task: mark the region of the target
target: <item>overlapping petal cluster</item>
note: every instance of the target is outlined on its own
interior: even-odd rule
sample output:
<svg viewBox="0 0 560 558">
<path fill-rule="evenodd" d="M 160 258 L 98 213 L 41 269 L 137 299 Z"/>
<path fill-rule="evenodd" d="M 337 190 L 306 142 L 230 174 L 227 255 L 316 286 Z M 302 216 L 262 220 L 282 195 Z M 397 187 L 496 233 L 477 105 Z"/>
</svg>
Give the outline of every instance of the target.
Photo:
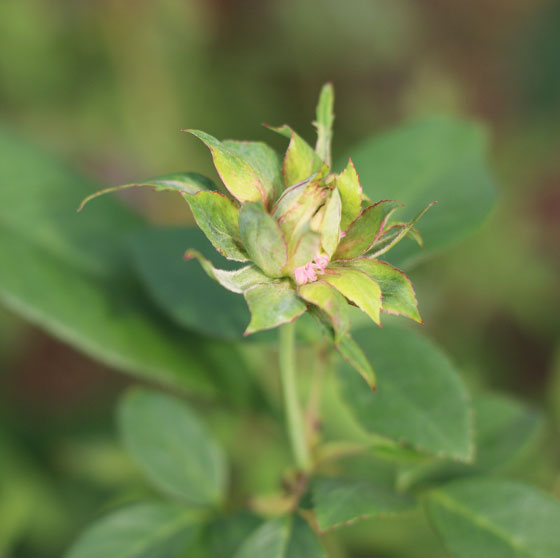
<svg viewBox="0 0 560 558">
<path fill-rule="evenodd" d="M 270 129 L 290 139 L 283 160 L 265 142 L 221 141 L 202 131 L 186 130 L 204 142 L 210 149 L 216 169 L 229 195 L 212 188 L 211 181 L 193 173 L 171 175 L 136 185 L 179 190 L 187 201 L 198 225 L 218 252 L 228 259 L 248 264 L 234 271 L 217 269 L 197 251 L 187 250 L 186 259 L 197 258 L 208 275 L 233 292 L 243 294 L 251 312 L 251 319 L 245 333 L 249 334 L 293 321 L 308 310 L 326 329 L 345 358 L 373 385 L 373 370 L 350 336 L 349 304 L 358 307 L 376 323 L 380 324 L 380 312 L 403 315 L 421 323 L 415 295 L 409 279 L 399 270 L 378 258 L 407 235 L 420 240 L 414 225 L 428 207 L 409 223 L 392 221 L 392 217 L 399 204 L 391 200 L 372 202 L 364 193 L 351 159 L 341 173 L 332 173 L 330 150 L 334 117 L 332 85 L 328 84 L 321 91 L 316 117 L 317 141 L 314 149 L 287 125 Z"/>
</svg>

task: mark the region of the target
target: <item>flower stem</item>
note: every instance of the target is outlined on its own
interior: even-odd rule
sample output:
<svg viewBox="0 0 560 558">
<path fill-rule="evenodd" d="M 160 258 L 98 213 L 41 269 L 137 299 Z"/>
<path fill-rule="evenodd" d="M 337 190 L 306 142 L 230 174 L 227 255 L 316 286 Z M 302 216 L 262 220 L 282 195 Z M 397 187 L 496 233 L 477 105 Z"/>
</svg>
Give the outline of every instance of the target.
<svg viewBox="0 0 560 558">
<path fill-rule="evenodd" d="M 285 324 L 279 328 L 279 366 L 283 392 L 286 417 L 290 441 L 297 466 L 304 471 L 309 470 L 311 463 L 302 412 L 298 400 L 296 377 L 295 352 L 295 336 L 293 324 Z"/>
</svg>

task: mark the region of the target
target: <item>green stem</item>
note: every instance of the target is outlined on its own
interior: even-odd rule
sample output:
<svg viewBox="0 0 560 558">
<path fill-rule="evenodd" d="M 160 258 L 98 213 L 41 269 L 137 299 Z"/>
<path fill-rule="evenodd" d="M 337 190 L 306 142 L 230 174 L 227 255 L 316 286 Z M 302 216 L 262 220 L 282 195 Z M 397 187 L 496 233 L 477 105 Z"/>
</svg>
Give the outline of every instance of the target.
<svg viewBox="0 0 560 558">
<path fill-rule="evenodd" d="M 298 400 L 296 377 L 295 352 L 295 337 L 293 324 L 287 324 L 279 327 L 279 365 L 289 437 L 297 466 L 304 471 L 309 470 L 311 463 L 309 451 L 306 440 L 306 435 L 302 412 Z"/>
</svg>

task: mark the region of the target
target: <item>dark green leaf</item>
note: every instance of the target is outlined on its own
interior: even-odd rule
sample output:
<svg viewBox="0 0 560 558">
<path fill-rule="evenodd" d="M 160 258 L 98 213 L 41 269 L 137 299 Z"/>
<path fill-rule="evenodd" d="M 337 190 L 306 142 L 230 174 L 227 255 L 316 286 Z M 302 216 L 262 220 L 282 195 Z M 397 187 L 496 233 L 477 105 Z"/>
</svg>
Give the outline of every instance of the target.
<svg viewBox="0 0 560 558">
<path fill-rule="evenodd" d="M 422 222 L 421 230 L 426 248 L 423 253 L 413 243 L 402 243 L 392 251 L 390 261 L 399 267 L 407 266 L 434 251 L 449 247 L 464 238 L 483 222 L 492 208 L 495 197 L 495 185 L 487 166 L 488 142 L 484 130 L 477 124 L 451 117 L 436 117 L 406 125 L 365 142 L 350 152 L 367 195 L 374 199 L 395 199 L 407 206 L 403 214 L 409 219 L 431 201 L 439 200 L 438 210 L 431 212 Z M 347 161 L 347 157 L 342 159 L 341 167 Z"/>
<path fill-rule="evenodd" d="M 82 534 L 66 555 L 66 558 L 98 558 L 102 557 L 129 558 L 183 558 L 185 554 L 200 528 L 201 522 L 200 512 L 170 503 L 143 503 L 119 510 L 97 521 Z"/>
<path fill-rule="evenodd" d="M 236 558 L 327 558 L 320 545 L 316 536 L 306 522 L 296 515 L 268 521 L 254 531 L 247 539 L 235 555 Z"/>
<path fill-rule="evenodd" d="M 292 322 L 306 311 L 306 305 L 302 299 L 298 297 L 295 289 L 287 279 L 273 283 L 257 285 L 247 290 L 244 294 L 251 312 L 251 320 L 245 332 L 245 336 L 261 330 L 273 328 L 285 323 Z"/>
<path fill-rule="evenodd" d="M 104 189 L 88 196 L 83 200 L 77 210 L 81 211 L 86 204 L 91 200 L 102 195 L 134 187 L 150 187 L 157 191 L 176 191 L 183 194 L 194 194 L 203 190 L 216 190 L 215 186 L 211 179 L 197 173 L 188 172 L 177 173 L 151 178 L 145 181 L 134 183 L 130 183 Z"/>
<path fill-rule="evenodd" d="M 39 150 L 0 131 L 0 252 L 6 265 L 0 266 L 0 296 L 4 304 L 58 338 L 111 366 L 153 380 L 208 395 L 216 395 L 216 381 L 232 376 L 224 368 L 238 369 L 240 361 L 234 350 L 223 344 L 211 344 L 193 334 L 188 335 L 161 315 L 139 287 L 132 273 L 122 239 L 143 226 L 143 222 L 109 196 L 82 213 L 76 213 L 76 208 L 92 189 L 88 182 L 69 171 Z"/>
<path fill-rule="evenodd" d="M 238 224 L 239 210 L 233 200 L 218 192 L 199 192 L 198 194 L 184 196 L 190 207 L 194 217 L 198 225 L 218 252 L 229 259 L 243 262 L 248 260 L 248 256 L 242 242 Z"/>
<path fill-rule="evenodd" d="M 365 519 L 373 517 L 385 517 L 411 510 L 415 505 L 415 501 L 409 496 L 395 492 L 390 486 L 365 480 L 348 478 L 319 478 L 313 482 L 313 495 L 314 507 L 319 528 L 325 530 L 359 519 Z"/>
<path fill-rule="evenodd" d="M 213 440 L 205 427 L 185 403 L 173 397 L 157 392 L 137 388 L 128 392 L 121 402 L 119 410 L 119 422 L 125 445 L 143 472 L 154 485 L 169 495 L 182 498 L 195 505 L 215 505 L 223 499 L 226 479 L 226 468 L 223 453 Z"/>
<path fill-rule="evenodd" d="M 469 461 L 473 456 L 471 412 L 467 394 L 457 372 L 446 356 L 426 339 L 413 331 L 386 326 L 382 329 L 365 328 L 355 334 L 369 361 L 373 363 L 378 377 L 378 391 L 375 395 L 357 378 L 343 369 L 339 375 L 344 401 L 357 421 L 366 431 L 383 436 L 429 454 Z"/>
<path fill-rule="evenodd" d="M 281 230 L 278 224 L 266 210 L 262 204 L 258 202 L 243 204 L 239 212 L 239 228 L 244 245 L 252 261 L 256 264 L 268 275 L 272 277 L 280 277 L 287 263 L 287 247 Z"/>
<path fill-rule="evenodd" d="M 475 556 L 486 556 L 494 558 L 557 558 L 560 554 L 560 537 L 557 529 L 560 524 L 560 502 L 551 496 L 531 487 L 512 481 L 503 479 L 478 477 L 456 481 L 428 494 L 426 504 L 429 515 L 438 532 L 453 555 L 462 558 L 471 558 Z"/>
</svg>

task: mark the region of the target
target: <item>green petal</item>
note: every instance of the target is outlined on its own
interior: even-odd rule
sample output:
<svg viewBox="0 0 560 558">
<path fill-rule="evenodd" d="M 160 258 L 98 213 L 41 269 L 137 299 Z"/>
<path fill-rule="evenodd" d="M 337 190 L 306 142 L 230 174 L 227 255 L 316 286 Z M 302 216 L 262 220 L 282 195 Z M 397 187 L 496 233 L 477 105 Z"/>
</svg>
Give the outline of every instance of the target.
<svg viewBox="0 0 560 558">
<path fill-rule="evenodd" d="M 249 265 L 236 270 L 224 270 L 215 268 L 209 260 L 196 250 L 190 249 L 185 254 L 185 260 L 196 259 L 200 262 L 201 266 L 208 275 L 229 291 L 236 293 L 241 294 L 250 288 L 258 284 L 269 282 L 272 280 L 260 271 L 255 265 Z"/>
<path fill-rule="evenodd" d="M 397 202 L 390 200 L 383 200 L 363 210 L 359 218 L 352 223 L 345 236 L 341 239 L 333 259 L 349 259 L 357 257 L 363 254 L 369 250 L 382 233 L 384 225 L 389 217 L 399 206 Z"/>
<path fill-rule="evenodd" d="M 94 193 L 85 198 L 79 206 L 78 211 L 81 211 L 86 204 L 91 200 L 105 194 L 125 189 L 136 187 L 150 187 L 157 191 L 177 191 L 184 194 L 194 194 L 202 190 L 215 190 L 216 188 L 212 180 L 197 173 L 187 172 L 182 173 L 175 173 L 152 178 L 141 182 L 125 184 L 104 189 Z"/>
<path fill-rule="evenodd" d="M 239 261 L 248 261 L 248 256 L 241 239 L 238 222 L 239 209 L 233 200 L 218 192 L 211 192 L 201 191 L 194 195 L 183 195 L 190 207 L 197 224 L 211 242 L 215 249 L 228 259 Z"/>
<path fill-rule="evenodd" d="M 414 226 L 419 220 L 436 202 L 433 202 L 427 206 L 407 224 L 393 233 L 390 232 L 376 240 L 368 252 L 368 257 L 377 258 L 388 251 L 413 230 Z"/>
<path fill-rule="evenodd" d="M 321 243 L 321 234 L 308 230 L 299 236 L 297 243 L 290 254 L 288 268 L 291 270 L 304 265 L 313 260 L 320 251 Z"/>
<path fill-rule="evenodd" d="M 284 178 L 284 186 L 288 188 L 307 179 L 312 175 L 320 170 L 323 165 L 323 161 L 321 159 L 309 144 L 303 140 L 300 136 L 287 125 L 269 129 L 291 139 L 285 156 L 282 170 Z"/>
<path fill-rule="evenodd" d="M 348 331 L 350 324 L 347 308 L 347 304 L 346 300 L 338 291 L 322 280 L 317 281 L 299 286 L 298 293 L 303 299 L 319 308 L 328 316 L 333 328 L 336 342 Z"/>
<path fill-rule="evenodd" d="M 334 119 L 333 104 L 334 106 L 334 89 L 331 83 L 327 83 L 323 87 L 321 91 L 316 111 L 316 120 L 313 125 L 316 127 L 318 136 L 315 151 L 330 168 L 331 164 L 331 151 L 332 131 Z"/>
<path fill-rule="evenodd" d="M 336 177 L 336 184 L 339 191 L 342 203 L 341 230 L 346 231 L 349 226 L 360 216 L 362 204 L 362 196 L 363 194 L 358 175 L 351 159 L 349 159 L 346 169 Z"/>
<path fill-rule="evenodd" d="M 340 239 L 341 205 L 341 199 L 337 187 L 331 191 L 331 194 L 324 207 L 320 229 L 322 240 L 322 247 L 326 254 L 331 258 L 337 247 Z"/>
<path fill-rule="evenodd" d="M 380 287 L 382 292 L 382 311 L 397 315 L 402 315 L 412 319 L 420 323 L 423 323 L 418 310 L 416 297 L 411 283 L 407 276 L 401 271 L 389 264 L 378 260 L 374 260 L 367 258 L 360 258 L 339 264 L 343 267 L 360 270 L 376 281 Z M 333 269 L 339 267 L 332 265 Z"/>
<path fill-rule="evenodd" d="M 306 304 L 297 294 L 290 281 L 286 280 L 276 282 L 267 284 L 259 284 L 247 290 L 244 294 L 251 312 L 251 321 L 245 332 L 245 336 L 264 329 L 270 329 L 286 323 L 294 321 L 298 317 L 306 311 Z"/>
<path fill-rule="evenodd" d="M 267 198 L 272 201 L 278 198 L 283 190 L 282 165 L 280 157 L 273 149 L 263 142 L 226 140 L 222 142 L 225 147 L 248 162 L 253 168 L 257 174 L 267 193 Z"/>
<path fill-rule="evenodd" d="M 287 247 L 281 230 L 278 224 L 260 202 L 250 202 L 243 204 L 239 212 L 239 230 L 245 247 L 252 261 L 256 263 L 266 274 L 272 277 L 281 277 L 287 262 Z"/>
<path fill-rule="evenodd" d="M 380 321 L 379 315 L 382 303 L 381 290 L 380 286 L 370 277 L 364 272 L 348 268 L 329 266 L 325 274 L 321 278 L 332 286 L 364 312 L 378 325 Z"/>
<path fill-rule="evenodd" d="M 233 150 L 209 134 L 196 130 L 185 130 L 203 141 L 211 151 L 215 167 L 228 191 L 237 199 L 241 202 L 262 200 L 266 205 L 271 198 L 271 192 L 267 191 L 267 187 L 261 180 L 258 173 L 249 162 L 237 153 L 238 149 Z"/>
</svg>

